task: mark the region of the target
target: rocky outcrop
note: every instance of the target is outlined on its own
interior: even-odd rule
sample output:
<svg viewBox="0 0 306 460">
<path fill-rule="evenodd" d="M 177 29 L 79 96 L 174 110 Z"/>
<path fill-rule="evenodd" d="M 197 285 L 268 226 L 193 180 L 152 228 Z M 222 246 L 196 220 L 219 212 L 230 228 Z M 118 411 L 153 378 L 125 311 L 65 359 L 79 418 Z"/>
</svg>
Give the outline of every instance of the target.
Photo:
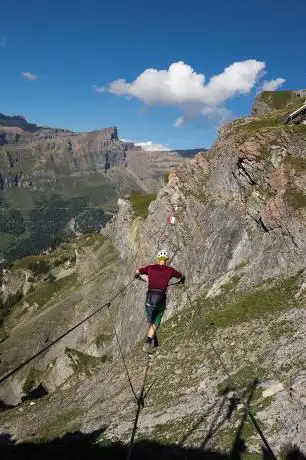
<svg viewBox="0 0 306 460">
<path fill-rule="evenodd" d="M 1 164 L 3 180 L 2 185 L 24 187 L 38 186 L 42 182 L 41 178 L 49 171 L 56 176 L 61 172 L 69 173 L 99 170 L 106 172 L 113 167 L 125 167 L 127 163 L 126 158 L 126 153 L 134 144 L 119 141 L 116 128 L 106 128 L 105 130 L 83 134 L 72 133 L 49 129 L 38 131 L 31 135 L 8 132 L 1 135 L 2 153 Z"/>
<path fill-rule="evenodd" d="M 303 131 L 291 132 L 285 128 L 279 131 L 269 130 L 257 133 L 241 142 L 242 134 L 232 125 L 221 131 L 219 140 L 208 153 L 197 155 L 188 165 L 178 168 L 170 174 L 168 185 L 159 192 L 156 200 L 150 204 L 148 218 L 142 223 L 133 220 L 132 211 L 128 202 L 121 201 L 115 221 L 108 224 L 105 231 L 114 241 L 123 257 L 129 264 L 131 273 L 137 265 L 151 262 L 158 246 L 166 246 L 172 255 L 174 264 L 182 268 L 190 282 L 190 290 L 197 296 L 208 288 L 219 293 L 222 285 L 227 284 L 239 266 L 243 265 L 243 276 L 237 284 L 237 289 L 249 289 L 262 283 L 269 279 L 294 275 L 304 268 L 306 250 L 305 217 L 306 213 L 305 190 L 305 156 Z M 122 312 L 120 333 L 127 346 L 133 346 L 135 338 L 140 339 L 142 332 L 132 335 L 128 309 Z M 137 311 L 135 330 L 141 331 L 142 306 L 140 301 Z M 168 226 L 163 234 L 168 215 L 177 215 L 175 227 Z M 172 313 L 176 308 L 178 298 L 170 299 L 168 314 Z M 186 300 L 184 296 L 180 300 L 181 307 Z"/>
<path fill-rule="evenodd" d="M 300 90 L 292 91 L 264 91 L 257 96 L 254 103 L 252 110 L 252 115 L 260 116 L 261 115 L 266 115 L 276 113 L 280 111 L 288 111 L 296 109 L 303 104 L 306 98 L 306 92 L 305 88 Z"/>
<path fill-rule="evenodd" d="M 148 158 L 153 154 L 143 152 L 141 148 L 136 146 L 131 142 L 124 142 L 118 139 L 117 127 L 106 128 L 101 130 L 84 133 L 77 133 L 66 130 L 40 127 L 29 123 L 22 117 L 8 117 L 0 114 L 0 145 L 2 149 L 0 153 L 1 183 L 3 188 L 10 187 L 35 187 L 41 189 L 48 188 L 53 181 L 45 180 L 46 176 L 52 176 L 56 179 L 60 175 L 67 175 L 97 171 L 107 173 L 119 168 L 125 170 L 127 177 L 132 170 L 132 177 L 136 174 L 136 187 L 141 185 L 141 178 L 137 181 L 137 169 L 133 166 L 129 169 L 130 157 L 133 164 L 133 154 L 143 153 L 147 174 L 151 175 L 150 189 L 161 182 L 163 174 L 173 167 L 184 161 L 180 155 L 165 153 L 155 153 L 153 161 Z M 117 175 L 110 174 L 110 180 L 117 184 Z M 159 155 L 160 159 L 158 170 L 154 168 L 156 159 Z M 148 188 L 148 184 L 143 187 Z"/>
<path fill-rule="evenodd" d="M 1 113 L 0 114 L 0 126 L 21 128 L 22 130 L 30 132 L 34 132 L 39 130 L 39 128 L 37 125 L 29 123 L 26 120 L 23 116 L 8 116 Z"/>
</svg>

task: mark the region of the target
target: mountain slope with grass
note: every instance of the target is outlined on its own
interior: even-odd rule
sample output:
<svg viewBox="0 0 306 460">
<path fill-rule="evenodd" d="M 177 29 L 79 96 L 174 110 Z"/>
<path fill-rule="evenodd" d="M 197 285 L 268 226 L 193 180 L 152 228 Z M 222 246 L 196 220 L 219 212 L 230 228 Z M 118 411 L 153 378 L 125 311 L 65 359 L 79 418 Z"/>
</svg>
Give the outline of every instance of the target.
<svg viewBox="0 0 306 460">
<path fill-rule="evenodd" d="M 246 404 L 273 451 L 281 457 L 293 444 L 306 454 L 305 398 L 306 362 L 305 306 L 306 294 L 306 212 L 305 197 L 306 185 L 305 164 L 306 138 L 304 125 L 284 125 L 281 121 L 283 107 L 280 112 L 237 120 L 222 128 L 218 139 L 211 149 L 172 171 L 167 178 L 167 183 L 156 195 L 120 198 L 118 212 L 107 224 L 97 238 L 102 238 L 90 255 L 85 252 L 79 270 L 80 284 L 74 293 L 83 292 L 83 301 L 76 299 L 73 308 L 69 299 L 67 314 L 74 311 L 74 320 L 91 311 L 93 297 L 100 306 L 131 281 L 136 267 L 153 262 L 158 248 L 168 248 L 172 265 L 186 274 L 186 285 L 169 287 L 167 310 L 159 333 L 160 347 L 148 369 L 145 403 L 139 417 L 136 441 L 176 445 L 181 448 L 206 449 L 228 455 L 256 459 L 263 458 L 261 439 L 242 403 Z M 104 427 L 98 441 L 103 445 L 129 441 L 135 419 L 136 404 L 126 374 L 112 325 L 113 320 L 134 391 L 141 389 L 147 362 L 141 350 L 146 328 L 144 313 L 145 284 L 135 281 L 113 301 L 109 310 L 101 312 L 94 321 L 65 337 L 64 342 L 33 362 L 0 387 L 0 398 L 8 404 L 16 404 L 31 382 L 44 385 L 50 393 L 32 403 L 28 401 L 1 413 L 1 432 L 21 441 L 47 442 L 68 432 L 92 433 Z M 46 338 L 41 332 L 34 337 L 32 328 L 49 324 L 49 316 L 31 317 L 28 329 L 10 330 L 11 312 L 6 320 L 9 337 L 0 344 L 2 374 L 19 362 L 18 341 L 23 330 L 24 358 L 38 349 Z M 106 278 L 94 278 L 98 267 L 89 262 L 113 254 Z M 51 302 L 46 311 L 56 312 L 50 327 L 53 331 L 57 315 L 66 310 Z M 105 345 L 99 362 L 91 361 L 97 354 L 93 342 Z M 176 216 L 175 225 L 167 224 L 168 215 Z M 100 257 L 93 259 L 99 248 Z"/>
<path fill-rule="evenodd" d="M 119 141 L 116 127 L 85 133 L 77 133 L 61 129 L 42 127 L 29 123 L 21 116 L 10 117 L 0 114 L 0 201 L 1 205 L 0 228 L 0 257 L 9 262 L 20 257 L 33 254 L 57 244 L 67 233 L 78 234 L 102 228 L 116 210 L 118 198 L 132 192 L 145 193 L 155 193 L 164 183 L 164 175 L 174 167 L 186 161 L 182 156 L 165 152 L 146 152 L 132 143 Z"/>
</svg>

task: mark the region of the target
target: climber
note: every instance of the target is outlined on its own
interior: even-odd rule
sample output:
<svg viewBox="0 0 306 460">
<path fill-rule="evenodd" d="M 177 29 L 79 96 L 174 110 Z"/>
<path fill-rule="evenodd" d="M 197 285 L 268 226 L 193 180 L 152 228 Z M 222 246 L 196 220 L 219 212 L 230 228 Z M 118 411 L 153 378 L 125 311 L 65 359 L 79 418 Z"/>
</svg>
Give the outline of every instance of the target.
<svg viewBox="0 0 306 460">
<path fill-rule="evenodd" d="M 156 333 L 159 326 L 166 307 L 166 293 L 169 281 L 173 277 L 178 278 L 180 283 L 184 283 L 186 277 L 172 267 L 167 265 L 167 262 L 169 258 L 166 250 L 162 250 L 158 252 L 157 261 L 159 263 L 142 267 L 136 270 L 135 277 L 137 279 L 141 279 L 141 275 L 148 275 L 148 288 L 146 296 L 145 308 L 147 317 L 147 321 L 149 325 L 148 335 L 142 350 L 150 354 L 153 352 L 153 348 L 158 347 L 158 341 Z"/>
</svg>

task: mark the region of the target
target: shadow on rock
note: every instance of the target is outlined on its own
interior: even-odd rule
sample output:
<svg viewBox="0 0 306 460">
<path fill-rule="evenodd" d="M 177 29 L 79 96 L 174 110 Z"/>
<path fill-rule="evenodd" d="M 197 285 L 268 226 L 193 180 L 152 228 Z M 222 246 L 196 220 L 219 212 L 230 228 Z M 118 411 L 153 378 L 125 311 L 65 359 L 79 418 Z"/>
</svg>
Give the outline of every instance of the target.
<svg viewBox="0 0 306 460">
<path fill-rule="evenodd" d="M 4 434 L 0 435 L 0 458 L 4 460 L 53 460 L 60 455 L 67 460 L 79 460 L 83 459 L 96 460 L 126 460 L 128 450 L 127 446 L 119 442 L 105 444 L 97 442 L 99 437 L 105 429 L 101 429 L 89 434 L 85 434 L 78 432 L 67 434 L 63 437 L 48 441 L 41 441 L 17 443 L 12 439 L 10 434 Z M 176 445 L 166 445 L 151 441 L 143 441 L 135 443 L 133 450 L 131 460 L 170 460 L 174 459 L 183 460 L 239 460 L 243 457 L 238 453 L 229 455 L 208 449 L 198 448 L 189 448 Z M 284 460 L 306 460 L 306 458 L 303 454 L 297 447 L 294 447 L 285 454 Z M 267 460 L 270 458 L 269 453 L 262 449 L 262 460 Z"/>
<path fill-rule="evenodd" d="M 8 434 L 0 435 L 0 458 L 4 460 L 52 460 L 60 455 L 67 460 L 79 460 L 83 459 L 100 460 L 125 460 L 128 452 L 127 446 L 119 442 L 108 444 L 98 444 L 97 441 L 103 430 L 99 430 L 89 434 L 84 434 L 79 432 L 68 434 L 61 438 L 46 442 L 27 442 L 16 444 Z M 132 453 L 132 460 L 156 460 L 168 460 L 172 459 L 191 460 L 209 459 L 216 460 L 229 460 L 228 456 L 224 454 L 199 448 L 186 448 L 175 445 L 163 445 L 156 442 L 148 441 L 142 441 L 135 444 Z"/>
</svg>

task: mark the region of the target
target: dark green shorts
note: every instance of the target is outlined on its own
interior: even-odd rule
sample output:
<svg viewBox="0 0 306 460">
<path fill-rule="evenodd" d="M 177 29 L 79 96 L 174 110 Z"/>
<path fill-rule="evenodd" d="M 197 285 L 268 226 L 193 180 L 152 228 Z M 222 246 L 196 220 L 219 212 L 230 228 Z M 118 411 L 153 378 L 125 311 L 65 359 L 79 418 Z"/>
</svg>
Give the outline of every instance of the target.
<svg viewBox="0 0 306 460">
<path fill-rule="evenodd" d="M 163 315 L 166 308 L 166 295 L 164 290 L 158 289 L 149 289 L 147 293 L 146 300 L 146 312 L 148 324 L 153 324 L 157 327 L 159 326 Z"/>
<path fill-rule="evenodd" d="M 165 309 L 153 309 L 150 307 L 146 307 L 145 310 L 146 310 L 147 320 L 149 325 L 153 324 L 157 327 L 160 325 Z"/>
</svg>

